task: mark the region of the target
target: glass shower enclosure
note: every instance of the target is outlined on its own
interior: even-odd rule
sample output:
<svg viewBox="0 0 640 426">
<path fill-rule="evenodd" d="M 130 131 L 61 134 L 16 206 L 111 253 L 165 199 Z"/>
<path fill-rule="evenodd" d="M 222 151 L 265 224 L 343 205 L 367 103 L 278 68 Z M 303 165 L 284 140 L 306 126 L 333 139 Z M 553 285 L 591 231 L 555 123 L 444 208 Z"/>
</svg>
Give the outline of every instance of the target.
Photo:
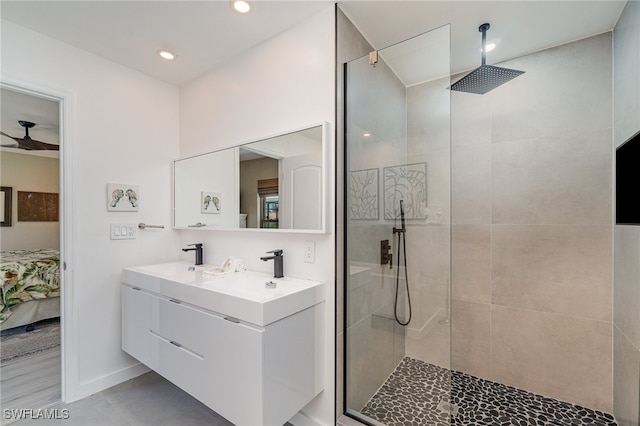
<svg viewBox="0 0 640 426">
<path fill-rule="evenodd" d="M 447 424 L 452 408 L 450 401 L 450 369 L 451 201 L 450 60 L 450 28 L 446 25 L 345 64 L 344 96 L 345 126 L 345 176 L 345 378 L 344 401 L 346 414 L 371 425 L 403 424 L 407 421 L 417 424 Z"/>
</svg>

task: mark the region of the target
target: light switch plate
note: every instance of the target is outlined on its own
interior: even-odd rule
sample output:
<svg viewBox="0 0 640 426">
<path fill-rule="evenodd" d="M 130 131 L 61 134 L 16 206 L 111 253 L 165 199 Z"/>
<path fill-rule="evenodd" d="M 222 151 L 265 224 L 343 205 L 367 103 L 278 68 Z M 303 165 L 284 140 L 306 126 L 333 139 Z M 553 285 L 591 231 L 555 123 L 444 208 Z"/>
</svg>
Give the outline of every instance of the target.
<svg viewBox="0 0 640 426">
<path fill-rule="evenodd" d="M 131 239 L 136 239 L 136 224 L 110 224 L 110 239 L 114 240 Z"/>
</svg>

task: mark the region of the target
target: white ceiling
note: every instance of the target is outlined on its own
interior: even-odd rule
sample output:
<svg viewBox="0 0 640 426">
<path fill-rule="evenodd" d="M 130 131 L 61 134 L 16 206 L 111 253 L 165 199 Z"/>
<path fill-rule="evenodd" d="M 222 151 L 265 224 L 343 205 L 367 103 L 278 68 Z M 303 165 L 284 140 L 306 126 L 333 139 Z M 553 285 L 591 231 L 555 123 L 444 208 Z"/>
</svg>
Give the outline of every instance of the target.
<svg viewBox="0 0 640 426">
<path fill-rule="evenodd" d="M 0 8 L 2 18 L 178 86 L 184 85 L 237 55 L 282 32 L 327 7 L 334 2 L 297 0 L 281 1 L 253 0 L 253 12 L 245 16 L 233 12 L 228 0 L 174 1 L 61 1 L 1 0 Z M 604 32 L 612 30 L 627 0 L 518 1 L 456 1 L 452 0 L 434 1 L 378 1 L 354 0 L 339 2 L 340 7 L 377 50 L 450 23 L 451 74 L 473 69 L 480 64 L 481 35 L 477 29 L 484 21 L 492 24 L 486 39 L 499 45 L 487 55 L 487 63 L 491 64 Z M 10 105 L 3 100 L 2 130 L 11 135 L 24 133 L 16 123 L 18 114 L 23 120 L 27 111 L 15 98 Z M 53 119 L 33 118 L 38 125 L 32 132 L 33 138 L 56 144 L 52 137 L 38 139 L 38 131 L 44 131 Z M 157 57 L 156 50 L 167 47 L 178 55 L 175 61 L 167 62 Z M 23 108 L 12 113 L 17 117 L 6 117 L 8 107 Z M 433 57 L 423 55 L 423 66 L 433 61 Z M 10 141 L 3 137 L 2 144 Z"/>
<path fill-rule="evenodd" d="M 4 19 L 153 76 L 178 86 L 185 84 L 233 57 L 288 29 L 331 4 L 327 1 L 253 1 L 253 9 L 248 15 L 241 15 L 233 11 L 229 1 L 53 1 L 10 1 L 2 0 L 0 12 Z M 162 59 L 156 54 L 159 49 L 169 49 L 177 55 L 176 60 L 169 62 Z"/>
<path fill-rule="evenodd" d="M 454 0 L 434 1 L 340 1 L 341 8 L 354 23 L 374 48 L 380 49 L 450 23 L 451 69 L 452 74 L 473 69 L 481 64 L 481 34 L 477 28 L 486 21 L 492 26 L 487 32 L 487 42 L 496 42 L 497 48 L 487 54 L 487 64 L 492 64 L 612 30 L 623 10 L 627 0 L 576 0 L 562 1 L 546 0 L 524 1 L 517 0 L 507 1 L 458 1 Z"/>
<path fill-rule="evenodd" d="M 2 0 L 0 11 L 2 18 L 179 86 L 187 83 L 244 51 L 282 32 L 333 3 L 329 1 L 290 0 L 286 1 L 253 0 L 253 11 L 245 16 L 232 11 L 228 0 L 179 1 L 34 1 L 28 0 L 14 1 Z M 375 48 L 380 49 L 446 24 L 451 24 L 451 72 L 455 73 L 478 67 L 480 60 L 481 36 L 477 28 L 486 21 L 492 24 L 486 38 L 498 43 L 498 47 L 487 55 L 490 64 L 611 30 L 620 15 L 626 0 L 514 1 L 428 1 L 378 1 L 352 0 L 339 2 L 340 6 Z M 155 54 L 159 48 L 171 48 L 178 56 L 174 62 L 166 62 Z"/>
</svg>

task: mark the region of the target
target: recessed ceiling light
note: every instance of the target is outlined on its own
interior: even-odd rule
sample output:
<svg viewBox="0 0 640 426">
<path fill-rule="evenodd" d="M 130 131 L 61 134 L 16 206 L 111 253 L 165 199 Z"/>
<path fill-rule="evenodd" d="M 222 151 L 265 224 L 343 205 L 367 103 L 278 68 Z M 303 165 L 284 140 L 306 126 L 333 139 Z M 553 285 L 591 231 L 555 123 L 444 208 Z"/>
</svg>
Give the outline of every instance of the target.
<svg viewBox="0 0 640 426">
<path fill-rule="evenodd" d="M 370 137 L 371 135 L 371 133 L 365 132 L 367 133 L 363 133 L 363 137 Z"/>
<path fill-rule="evenodd" d="M 494 48 L 495 50 L 496 44 L 494 43 L 487 43 L 485 47 L 485 53 L 488 52 L 492 51 Z"/>
<path fill-rule="evenodd" d="M 233 0 L 232 3 L 234 10 L 240 13 L 245 14 L 250 12 L 251 10 L 251 6 L 247 1 L 243 0 Z"/>
<path fill-rule="evenodd" d="M 175 54 L 167 50 L 161 49 L 156 52 L 162 57 L 162 58 L 167 60 L 171 60 L 175 59 Z"/>
</svg>

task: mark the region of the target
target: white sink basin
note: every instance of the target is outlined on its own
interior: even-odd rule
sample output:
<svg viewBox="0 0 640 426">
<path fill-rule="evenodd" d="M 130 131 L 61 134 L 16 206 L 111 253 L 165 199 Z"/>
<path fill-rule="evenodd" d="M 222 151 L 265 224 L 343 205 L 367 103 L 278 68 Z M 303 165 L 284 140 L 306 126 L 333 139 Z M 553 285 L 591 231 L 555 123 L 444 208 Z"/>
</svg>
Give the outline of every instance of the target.
<svg viewBox="0 0 640 426">
<path fill-rule="evenodd" d="M 184 262 L 172 262 L 168 263 L 141 266 L 136 268 L 144 271 L 148 271 L 150 274 L 165 275 L 175 275 L 184 273 L 187 274 L 197 271 L 202 271 L 206 269 L 209 269 L 208 265 L 203 265 L 195 266 L 191 264 Z"/>
<path fill-rule="evenodd" d="M 274 278 L 269 274 L 254 271 L 236 272 L 221 276 L 215 276 L 205 271 L 213 271 L 216 267 L 209 265 L 202 265 L 195 267 L 187 262 L 172 262 L 128 268 L 123 269 L 122 278 L 123 283 L 163 295 L 227 316 L 261 326 L 266 325 L 305 309 L 324 300 L 324 287 L 322 282 L 287 277 L 281 278 Z M 275 288 L 268 288 L 264 285 L 270 281 L 276 284 Z"/>
</svg>

